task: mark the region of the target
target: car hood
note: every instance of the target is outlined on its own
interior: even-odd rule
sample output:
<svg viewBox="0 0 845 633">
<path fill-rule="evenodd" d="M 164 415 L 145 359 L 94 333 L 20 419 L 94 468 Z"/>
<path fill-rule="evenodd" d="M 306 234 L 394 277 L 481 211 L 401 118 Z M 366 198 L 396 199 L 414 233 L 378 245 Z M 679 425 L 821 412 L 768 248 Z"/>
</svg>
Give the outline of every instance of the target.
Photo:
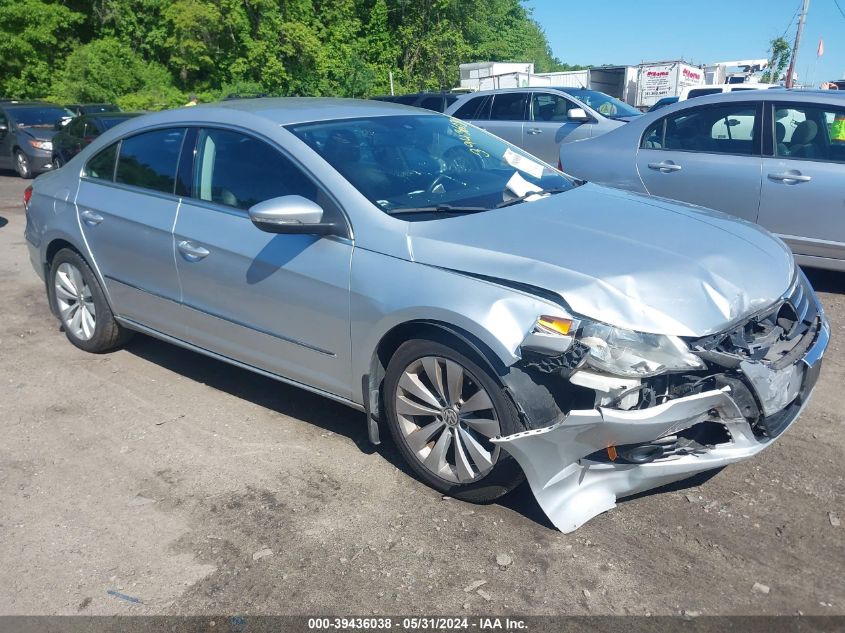
<svg viewBox="0 0 845 633">
<path fill-rule="evenodd" d="M 756 225 L 698 207 L 587 184 L 568 192 L 483 213 L 409 224 L 408 241 L 413 261 L 492 279 L 531 286 L 560 295 L 575 313 L 616 326 L 644 332 L 698 337 L 720 331 L 739 319 L 775 303 L 787 290 L 794 275 L 794 259 L 784 244 Z"/>
<path fill-rule="evenodd" d="M 50 128 L 34 127 L 19 127 L 19 131 L 24 133 L 35 139 L 45 141 L 49 141 L 57 134 L 56 130 Z"/>
</svg>

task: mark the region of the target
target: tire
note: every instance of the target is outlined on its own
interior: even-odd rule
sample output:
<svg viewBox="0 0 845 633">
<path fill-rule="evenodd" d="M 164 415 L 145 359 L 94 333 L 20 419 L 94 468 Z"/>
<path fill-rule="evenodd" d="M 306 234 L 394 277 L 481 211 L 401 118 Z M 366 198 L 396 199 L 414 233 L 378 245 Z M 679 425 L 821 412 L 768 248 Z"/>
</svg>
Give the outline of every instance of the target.
<svg viewBox="0 0 845 633">
<path fill-rule="evenodd" d="M 85 261 L 76 251 L 67 248 L 59 251 L 51 261 L 48 290 L 52 304 L 55 307 L 64 331 L 69 341 L 78 348 L 91 353 L 103 353 L 119 347 L 131 336 L 131 332 L 123 327 L 116 321 L 95 275 Z"/>
<path fill-rule="evenodd" d="M 452 497 L 475 503 L 489 503 L 509 492 L 524 480 L 524 474 L 518 464 L 508 453 L 489 441 L 490 437 L 510 434 L 524 430 L 514 405 L 496 378 L 474 360 L 471 350 L 458 350 L 434 341 L 418 339 L 402 343 L 389 362 L 384 381 L 384 399 L 387 425 L 398 449 L 416 475 L 429 486 Z"/>
<path fill-rule="evenodd" d="M 29 179 L 33 178 L 32 170 L 29 161 L 24 152 L 19 149 L 15 151 L 15 168 L 19 176 L 24 179 Z"/>
</svg>

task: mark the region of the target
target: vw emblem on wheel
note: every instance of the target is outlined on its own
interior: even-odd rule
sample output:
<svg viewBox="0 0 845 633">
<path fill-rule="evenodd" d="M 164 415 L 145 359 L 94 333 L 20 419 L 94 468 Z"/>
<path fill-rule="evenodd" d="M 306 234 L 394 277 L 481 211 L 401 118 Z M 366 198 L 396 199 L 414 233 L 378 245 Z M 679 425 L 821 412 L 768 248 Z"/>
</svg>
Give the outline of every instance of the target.
<svg viewBox="0 0 845 633">
<path fill-rule="evenodd" d="M 443 410 L 443 419 L 448 426 L 456 426 L 458 423 L 458 415 L 454 408 L 448 408 Z"/>
</svg>

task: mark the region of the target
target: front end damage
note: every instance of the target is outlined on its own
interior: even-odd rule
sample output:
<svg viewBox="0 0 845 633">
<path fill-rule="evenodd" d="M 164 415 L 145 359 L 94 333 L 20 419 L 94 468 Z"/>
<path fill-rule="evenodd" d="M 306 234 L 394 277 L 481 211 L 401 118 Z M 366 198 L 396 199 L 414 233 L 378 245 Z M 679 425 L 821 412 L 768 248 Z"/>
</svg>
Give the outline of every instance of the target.
<svg viewBox="0 0 845 633">
<path fill-rule="evenodd" d="M 528 431 L 494 439 L 520 463 L 541 508 L 562 532 L 571 532 L 596 515 L 614 507 L 617 499 L 747 459 L 763 450 L 792 424 L 806 405 L 817 380 L 829 336 L 829 326 L 822 309 L 803 274 L 799 274 L 788 293 L 774 305 L 717 334 L 684 341 L 699 364 L 691 371 L 670 371 L 644 377 L 614 376 L 591 365 L 586 347 L 574 335 L 554 349 L 538 350 L 529 336 L 523 346 L 523 358 L 506 382 Z"/>
</svg>

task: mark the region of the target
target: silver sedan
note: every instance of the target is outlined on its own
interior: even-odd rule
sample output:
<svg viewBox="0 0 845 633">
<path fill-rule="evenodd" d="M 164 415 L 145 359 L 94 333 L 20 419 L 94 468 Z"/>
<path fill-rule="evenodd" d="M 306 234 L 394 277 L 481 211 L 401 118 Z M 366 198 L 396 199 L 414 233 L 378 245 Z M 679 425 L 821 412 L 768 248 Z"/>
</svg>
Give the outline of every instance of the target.
<svg viewBox="0 0 845 633">
<path fill-rule="evenodd" d="M 614 505 L 617 498 L 753 456 L 771 444 L 798 416 L 814 389 L 830 329 L 813 291 L 783 244 L 759 228 L 702 210 L 574 181 L 516 147 L 458 120 L 397 105 L 374 102 L 310 99 L 260 99 L 176 110 L 135 118 L 105 133 L 62 168 L 39 178 L 25 195 L 29 252 L 35 271 L 45 279 L 49 304 L 72 344 L 91 353 L 107 352 L 138 331 L 326 396 L 365 412 L 370 438 L 376 444 L 385 428 L 419 478 L 444 494 L 475 502 L 493 501 L 525 478 L 555 525 L 567 532 Z"/>
<path fill-rule="evenodd" d="M 754 90 L 696 98 L 644 116 L 597 139 L 561 146 L 560 159 L 566 172 L 589 181 L 712 208 L 757 223 L 776 234 L 790 246 L 801 265 L 845 271 L 845 119 L 845 95 L 833 91 Z"/>
</svg>

